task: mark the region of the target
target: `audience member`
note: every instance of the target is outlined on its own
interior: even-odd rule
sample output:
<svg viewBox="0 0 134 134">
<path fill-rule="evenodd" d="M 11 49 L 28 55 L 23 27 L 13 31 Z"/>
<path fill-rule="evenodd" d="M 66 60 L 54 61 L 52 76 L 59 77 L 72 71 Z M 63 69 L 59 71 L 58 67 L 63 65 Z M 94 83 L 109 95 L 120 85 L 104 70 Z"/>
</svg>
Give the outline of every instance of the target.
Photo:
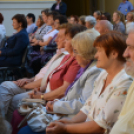
<svg viewBox="0 0 134 134">
<path fill-rule="evenodd" d="M 97 48 L 97 52 L 95 56 L 97 60 L 97 67 L 102 68 L 104 69 L 95 81 L 94 84 L 94 89 L 92 94 L 81 109 L 79 113 L 70 120 L 68 119 L 62 119 L 56 122 L 52 122 L 46 129 L 46 133 L 56 134 L 56 133 L 60 134 L 67 133 L 82 133 L 80 134 L 87 133 L 109 133 L 117 119 L 124 102 L 127 94 L 128 89 L 132 81 L 132 78 L 124 72 L 126 71 L 122 68 L 124 68 L 125 58 L 121 57 L 126 47 L 125 38 L 122 34 L 114 32 L 110 32 L 102 35 L 96 39 L 93 46 Z"/>
<path fill-rule="evenodd" d="M 56 3 L 54 4 L 53 5 L 51 8 L 52 11 L 56 11 L 63 15 L 66 15 L 67 7 L 66 3 L 62 2 L 62 0 L 56 0 Z"/>
<path fill-rule="evenodd" d="M 77 15 L 71 15 L 69 21 L 70 24 L 78 24 L 79 20 L 79 19 Z"/>
<path fill-rule="evenodd" d="M 62 117 L 70 118 L 77 114 L 87 99 L 92 93 L 93 85 L 94 81 L 98 76 L 100 72 L 100 69 L 96 68 L 96 61 L 94 60 L 95 48 L 93 47 L 93 43 L 96 38 L 98 35 L 95 30 L 89 30 L 88 34 L 86 31 L 75 36 L 72 41 L 73 52 L 78 63 L 81 67 L 73 83 L 70 84 L 66 91 L 66 95 L 63 99 L 56 101 L 49 101 L 46 106 L 48 114 L 50 111 L 50 113 L 53 112 L 59 114 L 64 114 L 66 115 L 61 117 L 64 118 Z M 31 133 L 27 131 L 28 127 L 23 128 L 20 133 L 27 133 L 25 134 Z M 66 39 L 67 38 L 70 36 L 68 32 Z"/>
<path fill-rule="evenodd" d="M 86 16 L 84 15 L 83 15 L 79 17 L 79 21 L 78 24 L 85 26 L 85 22 L 86 24 L 85 20 Z"/>
<path fill-rule="evenodd" d="M 6 114 L 7 114 L 9 106 L 11 107 L 10 104 L 12 101 L 13 99 L 13 103 L 15 104 L 15 110 L 17 107 L 19 99 L 20 100 L 28 96 L 26 91 L 30 91 L 31 89 L 38 88 L 41 86 L 41 82 L 44 77 L 43 83 L 46 83 L 47 78 L 49 74 L 50 73 L 57 67 L 58 67 L 60 63 L 63 59 L 68 53 L 66 52 L 64 48 L 65 46 L 65 34 L 66 30 L 69 25 L 63 24 L 65 25 L 61 25 L 59 31 L 57 38 L 56 37 L 57 47 L 58 49 L 56 55 L 50 60 L 46 66 L 42 68 L 38 74 L 34 77 L 30 79 L 26 78 L 21 79 L 16 81 L 6 81 L 1 84 L 0 89 L 0 101 L 4 103 L 5 107 L 4 109 L 5 113 Z M 9 115 L 8 118 L 10 121 L 12 117 L 12 115 Z M 8 101 L 7 99 L 8 96 Z"/>
<path fill-rule="evenodd" d="M 101 20 L 97 22 L 95 26 L 95 28 L 100 34 L 107 33 L 108 33 L 108 32 L 113 30 L 113 26 L 112 23 L 107 20 Z"/>
<path fill-rule="evenodd" d="M 41 62 L 42 55 L 44 54 L 43 52 L 44 46 L 48 46 L 52 41 L 53 39 L 54 41 L 56 37 L 58 32 L 59 25 L 54 25 L 54 19 L 57 15 L 57 12 L 53 12 L 52 10 L 52 12 L 48 14 L 48 19 L 47 24 L 53 28 L 41 38 L 44 40 L 42 41 L 34 39 L 34 43 L 33 41 L 32 46 L 34 47 L 34 51 L 31 54 L 32 60 L 31 58 L 30 64 L 33 69 L 35 74 L 37 74 L 41 68 L 42 67 Z M 48 55 L 45 55 L 44 62 L 43 60 L 44 65 L 43 66 L 48 62 L 55 53 L 55 52 Z"/>
<path fill-rule="evenodd" d="M 41 15 L 40 14 L 36 22 L 37 29 L 36 30 L 33 34 L 32 32 L 31 35 L 29 33 L 29 39 L 31 43 L 32 41 L 32 39 L 37 38 L 35 39 L 40 39 L 40 37 L 39 37 L 42 29 L 44 26 L 43 27 L 44 23 Z"/>
<path fill-rule="evenodd" d="M 127 0 L 122 0 L 122 1 L 119 6 L 118 8 L 118 12 L 119 11 L 126 16 L 128 12 L 132 11 L 133 9 L 133 7 L 132 3 Z"/>
<path fill-rule="evenodd" d="M 126 24 L 126 34 L 130 34 L 129 33 L 133 28 L 134 30 L 134 13 L 133 12 L 129 12 L 126 17 L 126 21 L 127 19 Z"/>
<path fill-rule="evenodd" d="M 71 43 L 72 36 L 73 38 L 74 36 L 75 35 L 79 32 L 85 30 L 85 27 L 77 25 L 69 28 L 67 28 L 66 34 L 67 36 L 65 37 L 69 40 L 66 40 L 65 47 L 66 48 L 69 50 L 70 49 L 71 51 L 72 48 L 70 43 Z M 20 123 L 18 122 L 20 119 L 20 117 L 17 112 L 14 112 L 14 114 L 13 119 L 15 115 L 16 116 L 19 118 L 15 119 L 15 121 L 12 121 L 16 123 L 14 124 L 13 127 L 14 128 L 16 129 L 17 125 L 17 123 Z M 34 95 L 37 97 L 41 97 L 38 95 L 38 96 Z M 64 96 L 66 91 L 65 89 Z M 68 45 L 68 49 L 67 47 Z M 51 100 L 53 100 L 52 98 Z"/>
<path fill-rule="evenodd" d="M 111 22 L 111 17 L 110 13 L 106 12 L 104 13 L 102 13 L 102 18 L 100 19 L 104 20 L 107 20 Z"/>
<path fill-rule="evenodd" d="M 134 99 L 134 80 L 128 91 L 128 94 L 124 105 L 117 122 L 116 123 L 113 128 L 110 134 L 133 134 L 134 130 L 134 124 L 133 126 L 134 122 L 133 124 L 134 118 L 134 109 L 133 105 Z M 125 68 L 126 73 L 134 78 L 134 48 L 133 50 L 134 46 L 134 31 L 131 31 L 128 36 L 127 41 L 126 39 L 127 46 L 126 50 L 123 55 L 126 59 L 126 63 Z"/>
<path fill-rule="evenodd" d="M 8 38 L 6 46 L 1 49 L 0 50 L 0 67 L 7 67 L 16 66 L 20 66 L 22 62 L 22 58 L 25 50 L 26 50 L 26 48 L 29 43 L 28 35 L 26 31 L 27 24 L 25 16 L 22 14 L 15 14 L 17 15 L 13 16 L 12 21 L 13 19 L 13 28 L 18 32 L 12 36 Z"/>
<path fill-rule="evenodd" d="M 121 33 L 125 34 L 126 30 L 125 29 L 125 16 L 119 11 L 115 11 L 113 14 L 113 21 L 115 24 L 113 26 L 113 30 L 116 31 L 121 32 Z"/>
<path fill-rule="evenodd" d="M 26 17 L 27 21 L 27 33 L 29 34 L 34 32 L 34 31 L 37 26 L 35 24 L 35 15 L 31 13 L 28 13 Z"/>
<path fill-rule="evenodd" d="M 95 11 L 93 14 L 93 15 L 96 20 L 97 21 L 101 20 L 101 12 L 98 10 L 99 11 Z"/>
<path fill-rule="evenodd" d="M 87 16 L 85 19 L 86 24 L 84 25 L 88 28 L 86 29 L 93 29 L 96 24 L 96 19 L 92 16 Z"/>
<path fill-rule="evenodd" d="M 0 14 L 0 28 L 5 36 L 6 34 L 6 30 L 4 25 L 2 24 L 4 20 L 4 18 L 1 12 Z"/>
</svg>

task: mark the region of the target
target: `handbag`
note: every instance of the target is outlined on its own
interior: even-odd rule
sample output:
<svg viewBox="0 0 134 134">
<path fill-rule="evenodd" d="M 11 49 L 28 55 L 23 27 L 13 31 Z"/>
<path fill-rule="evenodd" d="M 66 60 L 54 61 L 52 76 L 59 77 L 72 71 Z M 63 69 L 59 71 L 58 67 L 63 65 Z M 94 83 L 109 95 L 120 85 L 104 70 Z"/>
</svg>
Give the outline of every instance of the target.
<svg viewBox="0 0 134 134">
<path fill-rule="evenodd" d="M 31 112 L 27 117 L 27 123 L 29 127 L 30 127 L 33 132 L 40 132 L 45 131 L 46 127 L 52 122 L 56 120 L 58 120 L 62 117 L 55 114 L 54 115 L 50 114 L 47 113 L 46 107 L 41 106 L 39 107 L 38 107 Z"/>
<path fill-rule="evenodd" d="M 25 115 L 33 110 L 33 108 L 35 108 L 41 105 L 44 105 L 45 107 L 46 101 L 45 100 L 39 99 L 22 99 L 22 100 L 19 104 L 18 112 L 22 115 Z"/>
</svg>

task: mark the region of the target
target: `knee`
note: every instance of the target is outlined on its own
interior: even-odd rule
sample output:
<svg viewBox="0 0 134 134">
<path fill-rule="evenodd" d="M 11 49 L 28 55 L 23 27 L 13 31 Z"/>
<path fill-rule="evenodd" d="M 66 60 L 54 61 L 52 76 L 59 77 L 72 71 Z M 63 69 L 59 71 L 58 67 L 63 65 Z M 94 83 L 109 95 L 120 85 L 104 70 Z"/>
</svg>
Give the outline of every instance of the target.
<svg viewBox="0 0 134 134">
<path fill-rule="evenodd" d="M 1 85 L 2 87 L 6 87 L 7 88 L 12 87 L 12 85 L 16 85 L 11 81 L 4 81 L 6 82 L 2 82 Z"/>
</svg>

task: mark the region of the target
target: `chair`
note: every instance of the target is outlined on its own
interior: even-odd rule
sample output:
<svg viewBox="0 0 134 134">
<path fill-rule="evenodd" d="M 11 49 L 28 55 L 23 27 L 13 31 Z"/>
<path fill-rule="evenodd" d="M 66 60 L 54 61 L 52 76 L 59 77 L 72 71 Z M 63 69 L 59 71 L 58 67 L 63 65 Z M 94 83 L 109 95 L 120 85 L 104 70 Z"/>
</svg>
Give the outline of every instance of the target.
<svg viewBox="0 0 134 134">
<path fill-rule="evenodd" d="M 6 43 L 6 35 L 2 40 L 0 44 L 0 49 L 4 47 Z"/>
<path fill-rule="evenodd" d="M 7 80 L 9 80 L 8 77 L 8 73 L 9 71 L 11 78 L 12 76 L 12 80 L 15 80 L 14 76 L 15 78 L 15 74 L 19 73 L 19 74 L 22 79 L 23 76 L 22 69 L 26 69 L 25 68 L 26 59 L 28 51 L 28 45 L 25 50 L 22 58 L 22 62 L 21 66 L 6 67 L 0 67 L 0 71 L 2 74 L 3 80 L 5 81 L 7 77 Z"/>
</svg>

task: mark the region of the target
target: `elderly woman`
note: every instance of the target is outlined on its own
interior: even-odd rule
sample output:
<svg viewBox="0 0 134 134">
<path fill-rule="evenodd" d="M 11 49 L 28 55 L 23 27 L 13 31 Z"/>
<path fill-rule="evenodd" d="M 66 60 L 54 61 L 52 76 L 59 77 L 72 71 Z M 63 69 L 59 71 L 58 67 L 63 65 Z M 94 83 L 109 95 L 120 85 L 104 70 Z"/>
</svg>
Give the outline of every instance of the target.
<svg viewBox="0 0 134 134">
<path fill-rule="evenodd" d="M 88 28 L 86 29 L 93 29 L 96 23 L 96 19 L 92 16 L 90 15 L 86 17 L 85 20 L 86 24 L 84 25 Z"/>
<path fill-rule="evenodd" d="M 55 63 L 55 66 L 51 66 L 52 69 L 53 67 L 53 71 L 48 71 L 45 75 L 42 81 L 40 91 L 41 89 L 42 93 L 41 92 L 37 92 L 36 96 L 32 91 L 31 96 L 33 98 L 41 98 L 47 100 L 47 101 L 57 99 L 57 98 L 59 99 L 65 96 L 65 93 L 68 86 L 73 82 L 80 67 L 77 62 L 73 54 L 73 50 L 71 45 L 70 43 L 66 43 L 65 48 L 70 54 L 65 56 L 63 60 L 59 62 Z M 78 25 L 69 25 L 69 23 L 66 29 L 66 34 L 69 34 L 70 36 L 70 40 L 67 42 L 70 42 L 73 37 L 78 33 L 85 30 L 85 27 Z M 17 128 L 17 127 L 19 123 L 22 119 L 19 118 L 21 118 L 17 111 L 15 111 L 13 116 L 12 125 L 14 129 L 13 130 L 13 134 L 16 134 Z M 12 104 L 16 103 L 15 99 L 15 95 L 14 97 L 12 103 Z M 28 97 L 28 93 L 29 92 L 25 93 L 25 98 Z M 16 97 L 18 96 L 19 99 L 19 96 L 20 95 L 16 95 Z M 57 66 L 55 69 L 56 64 Z M 13 118 L 16 117 L 18 118 Z M 60 38 L 59 39 L 60 41 Z"/>
<path fill-rule="evenodd" d="M 50 101 L 48 102 L 46 107 L 48 112 L 52 112 L 60 114 L 64 114 L 67 115 L 63 117 L 71 117 L 78 113 L 80 109 L 92 92 L 93 86 L 94 81 L 99 74 L 100 73 L 100 69 L 96 68 L 96 61 L 94 60 L 95 48 L 93 47 L 93 43 L 97 36 L 99 36 L 98 32 L 94 31 L 96 30 L 92 30 L 88 33 L 85 32 L 81 33 L 80 33 L 73 38 L 72 42 L 73 52 L 76 59 L 78 63 L 81 67 L 73 83 L 70 84 L 66 91 L 66 95 L 63 99 L 56 101 Z M 28 129 L 29 131 L 31 129 L 27 127 L 23 128 L 19 133 L 31 134 L 30 131 L 28 133 Z M 66 43 L 70 43 L 71 46 L 70 38 L 70 35 L 68 34 L 67 33 L 66 39 Z"/>
<path fill-rule="evenodd" d="M 81 134 L 86 133 L 86 134 L 99 133 L 105 133 L 109 134 L 110 131 L 117 119 L 124 102 L 127 94 L 127 91 L 132 81 L 132 78 L 126 74 L 124 68 L 125 58 L 122 57 L 124 51 L 126 47 L 125 38 L 122 34 L 114 32 L 110 33 L 104 34 L 97 38 L 95 42 L 94 43 L 94 47 L 96 47 L 97 51 L 95 57 L 97 60 L 97 67 L 102 68 L 104 69 L 95 81 L 94 84 L 94 89 L 92 94 L 88 99 L 85 104 L 77 115 L 70 120 L 66 119 L 58 120 L 60 121 L 52 123 L 47 127 L 46 132 L 49 133 L 54 134 L 73 133 L 71 134 L 77 133 Z"/>
<path fill-rule="evenodd" d="M 32 34 L 29 34 L 29 39 L 31 43 L 32 41 L 32 39 L 36 38 L 37 40 L 40 36 L 40 32 L 41 33 L 43 26 L 44 28 L 44 23 L 41 15 L 39 15 L 37 20 L 36 23 L 37 28 L 38 27 L 36 31 Z"/>
<path fill-rule="evenodd" d="M 26 31 L 27 23 L 25 16 L 22 14 L 15 14 L 17 15 L 13 16 L 12 21 L 13 19 L 13 28 L 17 31 L 14 35 L 9 38 L 8 37 L 7 44 L 1 49 L 0 50 L 0 67 L 5 67 L 16 66 L 20 66 L 22 62 L 22 58 L 25 50 L 26 50 L 27 45 L 29 44 L 29 40 L 28 35 Z"/>
<path fill-rule="evenodd" d="M 113 30 L 116 31 L 121 32 L 121 33 L 125 34 L 126 30 L 125 29 L 125 16 L 119 11 L 115 11 L 113 14 L 113 21 L 115 24 L 113 26 Z"/>
</svg>

